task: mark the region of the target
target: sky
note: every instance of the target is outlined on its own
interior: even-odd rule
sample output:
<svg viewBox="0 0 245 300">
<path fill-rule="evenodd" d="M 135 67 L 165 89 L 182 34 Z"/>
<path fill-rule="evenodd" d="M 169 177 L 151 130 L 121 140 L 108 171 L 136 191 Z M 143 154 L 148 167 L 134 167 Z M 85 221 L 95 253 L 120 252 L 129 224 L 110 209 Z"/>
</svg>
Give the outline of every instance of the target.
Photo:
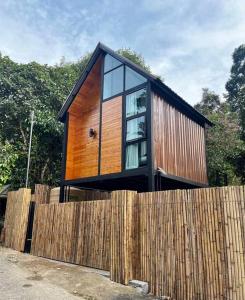
<svg viewBox="0 0 245 300">
<path fill-rule="evenodd" d="M 166 84 L 192 105 L 201 100 L 202 88 L 207 88 L 221 95 L 225 92 L 225 84 L 228 78 L 232 62 L 232 53 L 236 47 L 245 42 L 245 0 L 177 0 L 173 1 L 169 0 L 89 0 L 0 0 L 0 51 L 3 55 L 7 55 L 16 62 L 25 63 L 32 61 L 52 65 L 59 62 L 63 56 L 68 61 L 76 61 L 88 51 L 93 51 L 99 41 L 105 44 L 114 50 L 121 48 L 129 47 L 142 55 L 154 74 L 161 76 Z"/>
</svg>

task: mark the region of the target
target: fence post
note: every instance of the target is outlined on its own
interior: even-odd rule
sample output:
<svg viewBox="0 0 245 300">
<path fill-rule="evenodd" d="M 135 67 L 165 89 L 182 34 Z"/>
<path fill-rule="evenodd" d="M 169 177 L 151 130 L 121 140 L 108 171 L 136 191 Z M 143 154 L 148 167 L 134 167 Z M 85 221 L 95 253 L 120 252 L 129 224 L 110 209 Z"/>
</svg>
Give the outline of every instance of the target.
<svg viewBox="0 0 245 300">
<path fill-rule="evenodd" d="M 132 279 L 132 274 L 133 240 L 132 233 L 133 235 L 133 202 L 136 196 L 137 192 L 124 190 L 122 191 L 116 191 L 112 192 L 111 205 L 111 233 L 110 274 L 110 278 L 111 280 L 119 283 L 126 284 Z"/>
<path fill-rule="evenodd" d="M 50 199 L 50 187 L 47 185 L 39 184 L 35 184 L 35 194 L 34 198 L 36 203 L 39 204 L 48 204 Z"/>
<path fill-rule="evenodd" d="M 17 191 L 13 191 L 8 193 L 7 203 L 4 226 L 5 230 L 5 246 L 13 249 L 19 251 L 24 251 L 25 244 L 26 238 L 27 225 L 28 223 L 29 209 L 31 197 L 31 189 L 22 188 Z"/>
</svg>

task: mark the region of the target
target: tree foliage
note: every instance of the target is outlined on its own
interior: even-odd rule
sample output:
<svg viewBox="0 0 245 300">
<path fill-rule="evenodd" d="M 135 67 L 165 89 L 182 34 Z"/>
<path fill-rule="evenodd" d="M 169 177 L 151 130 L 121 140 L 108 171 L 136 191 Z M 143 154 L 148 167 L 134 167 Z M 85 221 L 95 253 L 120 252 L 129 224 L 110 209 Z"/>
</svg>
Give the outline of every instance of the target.
<svg viewBox="0 0 245 300">
<path fill-rule="evenodd" d="M 0 126 L 1 140 L 9 143 L 13 145 L 18 155 L 16 162 L 16 166 L 12 171 L 11 183 L 15 186 L 24 186 L 25 178 L 29 137 L 30 117 L 30 111 L 34 110 L 35 114 L 34 134 L 32 144 L 30 178 L 32 183 L 45 182 L 51 184 L 55 184 L 59 180 L 62 140 L 62 124 L 57 121 L 57 114 L 60 109 L 65 98 L 78 76 L 80 64 L 61 65 L 53 67 L 38 64 L 34 62 L 27 64 L 17 64 L 10 60 L 10 58 L 0 56 Z"/>
<path fill-rule="evenodd" d="M 213 92 L 203 88 L 203 94 L 201 102 L 196 105 L 195 108 L 209 119 L 213 123 L 213 127 L 210 127 L 207 131 L 207 159 L 209 183 L 213 186 L 218 185 L 225 185 L 227 180 L 228 184 L 240 184 L 244 182 L 244 180 L 239 167 L 239 161 L 241 161 L 242 155 L 245 149 L 244 142 L 241 140 L 240 135 L 239 119 L 237 114 L 231 110 L 229 103 L 220 101 L 220 97 Z"/>
<path fill-rule="evenodd" d="M 226 85 L 227 94 L 226 96 L 227 100 L 230 104 L 233 111 L 237 112 L 239 116 L 239 123 L 241 127 L 241 131 L 244 141 L 245 139 L 245 44 L 235 49 L 232 56 L 233 64 L 231 68 L 230 77 Z"/>
<path fill-rule="evenodd" d="M 11 177 L 12 172 L 14 167 L 15 167 L 15 163 L 18 157 L 17 153 L 14 150 L 14 146 L 7 142 L 4 145 L 1 141 L 0 143 L 0 171 L 1 169 L 0 176 L 0 187 L 6 183 Z"/>
<path fill-rule="evenodd" d="M 229 184 L 245 184 L 245 45 L 242 45 L 235 49 L 232 55 L 233 62 L 230 73 L 230 77 L 226 85 L 227 94 L 225 96 L 225 101 L 221 102 L 219 96 L 207 89 L 203 89 L 203 94 L 201 102 L 196 105 L 196 109 L 209 118 L 214 124 L 214 126 L 208 130 L 207 139 L 207 154 L 210 185 L 217 185 L 217 177 L 219 180 L 221 185 L 225 184 L 224 179 L 226 176 Z"/>
<path fill-rule="evenodd" d="M 57 185 L 60 179 L 63 126 L 57 119 L 58 113 L 62 105 L 90 59 L 92 53 L 87 53 L 78 61 L 74 63 L 66 62 L 63 57 L 61 62 L 55 66 L 41 65 L 35 62 L 24 64 L 19 64 L 12 61 L 9 57 L 0 55 L 0 140 L 4 146 L 0 145 L 2 150 L 0 157 L 0 172 L 1 176 L 0 183 L 10 182 L 14 188 L 23 186 L 25 182 L 29 138 L 30 118 L 30 113 L 33 109 L 35 113 L 35 122 L 34 124 L 31 157 L 30 182 L 31 187 L 35 183 L 46 183 L 52 185 Z M 149 70 L 141 56 L 129 49 L 120 49 L 120 53 L 134 62 Z M 7 151 L 9 154 L 8 160 L 4 154 Z"/>
<path fill-rule="evenodd" d="M 146 71 L 150 73 L 151 73 L 151 71 L 150 67 L 146 64 L 144 59 L 142 55 L 134 51 L 129 48 L 122 48 L 117 51 L 118 54 L 128 59 L 136 64 L 140 66 Z"/>
<path fill-rule="evenodd" d="M 203 91 L 202 98 L 201 102 L 195 105 L 195 108 L 204 115 L 206 116 L 210 116 L 213 112 L 217 112 L 220 109 L 221 103 L 219 95 L 218 95 L 211 91 L 207 88 L 203 88 Z"/>
</svg>

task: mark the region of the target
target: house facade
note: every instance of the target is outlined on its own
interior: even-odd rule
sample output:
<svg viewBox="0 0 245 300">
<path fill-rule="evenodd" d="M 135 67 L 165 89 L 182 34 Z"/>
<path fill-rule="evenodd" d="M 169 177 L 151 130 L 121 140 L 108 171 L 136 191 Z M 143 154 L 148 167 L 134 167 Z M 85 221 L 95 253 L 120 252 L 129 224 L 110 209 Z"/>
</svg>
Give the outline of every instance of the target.
<svg viewBox="0 0 245 300">
<path fill-rule="evenodd" d="M 61 186 L 61 202 L 64 197 L 64 188 L 68 186 L 106 190 L 129 189 L 140 191 L 150 191 L 175 188 L 196 187 L 208 186 L 205 144 L 205 128 L 212 124 L 204 117 L 156 77 L 147 72 L 127 59 L 119 55 L 99 42 L 86 68 L 64 104 L 59 114 L 59 120 L 65 124 Z"/>
</svg>

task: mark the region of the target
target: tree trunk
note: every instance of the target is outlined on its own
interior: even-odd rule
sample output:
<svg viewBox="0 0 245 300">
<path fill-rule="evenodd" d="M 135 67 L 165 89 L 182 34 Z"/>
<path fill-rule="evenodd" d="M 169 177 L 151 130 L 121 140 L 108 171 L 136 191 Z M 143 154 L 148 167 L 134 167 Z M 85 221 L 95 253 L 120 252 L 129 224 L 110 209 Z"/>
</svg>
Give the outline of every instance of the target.
<svg viewBox="0 0 245 300">
<path fill-rule="evenodd" d="M 49 161 L 49 158 L 47 158 L 45 162 L 43 169 L 42 167 L 41 176 L 41 182 L 43 182 L 45 173 L 47 169 Z"/>
</svg>

